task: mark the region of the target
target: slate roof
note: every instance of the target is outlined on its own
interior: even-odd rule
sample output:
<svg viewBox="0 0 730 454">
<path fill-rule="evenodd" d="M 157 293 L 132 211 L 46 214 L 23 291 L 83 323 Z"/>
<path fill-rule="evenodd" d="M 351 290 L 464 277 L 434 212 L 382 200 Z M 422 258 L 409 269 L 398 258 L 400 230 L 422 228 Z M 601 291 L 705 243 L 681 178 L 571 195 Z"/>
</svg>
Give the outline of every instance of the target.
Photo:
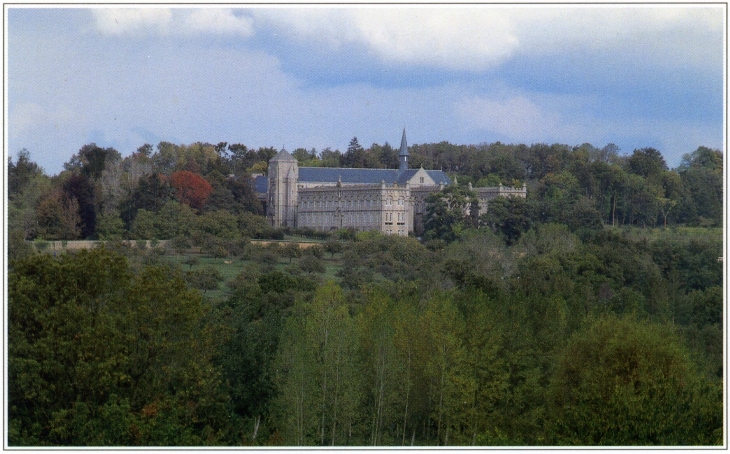
<svg viewBox="0 0 730 454">
<path fill-rule="evenodd" d="M 408 169 L 402 172 L 401 172 L 396 181 L 400 187 L 404 185 L 414 176 L 417 171 L 418 173 L 418 169 Z"/>
<path fill-rule="evenodd" d="M 395 183 L 403 187 L 415 174 L 420 169 L 411 169 L 401 172 L 397 169 L 369 169 L 347 168 L 307 167 L 300 167 L 298 181 L 310 183 L 336 183 L 339 179 L 344 184 L 379 184 L 384 181 L 388 185 Z M 451 184 L 451 179 L 441 170 L 426 170 L 427 174 L 438 184 L 442 182 L 446 185 Z M 268 189 L 268 176 L 257 176 L 254 180 L 254 188 L 257 193 L 266 193 Z"/>
<path fill-rule="evenodd" d="M 433 179 L 436 184 L 440 184 L 442 181 L 446 185 L 452 184 L 452 182 L 446 173 L 440 170 L 426 170 L 427 174 Z"/>
<path fill-rule="evenodd" d="M 380 184 L 383 180 L 387 184 L 391 184 L 397 180 L 399 170 L 395 169 L 369 169 L 347 168 L 304 167 L 300 167 L 298 180 L 302 182 L 329 182 L 336 183 L 340 178 L 343 184 Z"/>
<path fill-rule="evenodd" d="M 270 159 L 270 161 L 295 161 L 296 159 L 288 152 L 284 149 L 282 147 L 282 150 L 278 152 L 275 156 Z"/>
</svg>

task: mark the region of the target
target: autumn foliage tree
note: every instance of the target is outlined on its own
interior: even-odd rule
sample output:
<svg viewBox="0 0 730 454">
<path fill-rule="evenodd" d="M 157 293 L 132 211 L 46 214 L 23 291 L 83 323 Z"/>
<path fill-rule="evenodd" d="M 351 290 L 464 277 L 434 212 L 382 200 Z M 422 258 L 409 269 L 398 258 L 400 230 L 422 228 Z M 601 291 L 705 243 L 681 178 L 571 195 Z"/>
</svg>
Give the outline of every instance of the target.
<svg viewBox="0 0 730 454">
<path fill-rule="evenodd" d="M 176 197 L 179 202 L 186 204 L 195 209 L 202 210 L 203 206 L 214 188 L 201 176 L 195 173 L 185 170 L 173 173 L 170 178 L 170 182 L 176 192 Z"/>
</svg>

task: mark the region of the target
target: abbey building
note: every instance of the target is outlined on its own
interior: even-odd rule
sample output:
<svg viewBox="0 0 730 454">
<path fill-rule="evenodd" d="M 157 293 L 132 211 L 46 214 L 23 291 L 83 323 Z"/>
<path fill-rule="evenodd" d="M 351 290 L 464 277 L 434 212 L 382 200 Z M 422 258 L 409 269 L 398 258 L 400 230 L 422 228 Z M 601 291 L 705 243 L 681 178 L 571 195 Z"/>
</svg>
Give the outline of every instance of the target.
<svg viewBox="0 0 730 454">
<path fill-rule="evenodd" d="M 398 169 L 374 169 L 299 167 L 296 159 L 283 149 L 269 161 L 268 177 L 258 177 L 256 181 L 257 191 L 265 199 L 267 221 L 274 227 L 309 228 L 326 231 L 347 228 L 359 230 L 377 230 L 384 233 L 405 236 L 412 232 L 422 234 L 428 195 L 453 184 L 449 177 L 441 170 L 410 169 L 408 163 L 409 154 L 404 129 L 399 154 L 400 165 Z M 472 188 L 479 198 L 480 212 L 485 212 L 489 200 L 499 196 L 526 197 L 526 188 L 500 187 Z"/>
</svg>

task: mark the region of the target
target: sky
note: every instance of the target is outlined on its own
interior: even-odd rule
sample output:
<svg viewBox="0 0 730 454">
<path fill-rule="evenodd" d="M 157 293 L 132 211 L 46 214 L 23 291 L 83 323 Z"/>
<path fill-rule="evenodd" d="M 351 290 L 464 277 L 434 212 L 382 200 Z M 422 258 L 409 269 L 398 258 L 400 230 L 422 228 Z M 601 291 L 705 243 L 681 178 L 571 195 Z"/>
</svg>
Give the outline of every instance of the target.
<svg viewBox="0 0 730 454">
<path fill-rule="evenodd" d="M 447 141 L 453 144 L 522 143 L 617 145 L 623 155 L 647 146 L 660 150 L 670 168 L 678 166 L 683 155 L 703 146 L 724 150 L 726 4 L 436 5 L 249 5 L 245 8 L 203 6 L 83 7 L 5 5 L 5 151 L 14 158 L 22 148 L 49 174 L 57 174 L 81 146 L 92 142 L 128 155 L 144 144 L 210 142 L 242 143 L 251 148 L 265 147 L 345 150 L 353 136 L 366 148 L 374 143 L 398 146 L 405 127 L 409 145 Z"/>
</svg>

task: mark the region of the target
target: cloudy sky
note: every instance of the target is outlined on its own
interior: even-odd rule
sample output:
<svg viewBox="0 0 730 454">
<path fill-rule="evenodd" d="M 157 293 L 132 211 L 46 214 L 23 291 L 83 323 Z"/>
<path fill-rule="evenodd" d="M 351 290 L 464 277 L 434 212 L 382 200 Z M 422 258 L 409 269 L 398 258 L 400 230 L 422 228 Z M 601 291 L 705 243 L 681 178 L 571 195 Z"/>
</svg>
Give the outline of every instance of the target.
<svg viewBox="0 0 730 454">
<path fill-rule="evenodd" d="M 661 150 L 670 167 L 678 165 L 682 155 L 702 145 L 723 150 L 724 133 L 725 5 L 537 5 L 427 6 L 296 6 L 232 8 L 92 8 L 6 7 L 6 149 L 13 156 L 24 147 L 49 174 L 55 174 L 82 145 L 91 142 L 129 154 L 145 143 L 229 142 L 254 147 L 338 149 L 344 152 L 353 136 L 366 147 L 373 143 L 398 145 L 405 126 L 410 144 L 446 141 L 456 144 L 511 143 L 617 144 L 627 155 L 636 148 L 651 147 Z"/>
</svg>

